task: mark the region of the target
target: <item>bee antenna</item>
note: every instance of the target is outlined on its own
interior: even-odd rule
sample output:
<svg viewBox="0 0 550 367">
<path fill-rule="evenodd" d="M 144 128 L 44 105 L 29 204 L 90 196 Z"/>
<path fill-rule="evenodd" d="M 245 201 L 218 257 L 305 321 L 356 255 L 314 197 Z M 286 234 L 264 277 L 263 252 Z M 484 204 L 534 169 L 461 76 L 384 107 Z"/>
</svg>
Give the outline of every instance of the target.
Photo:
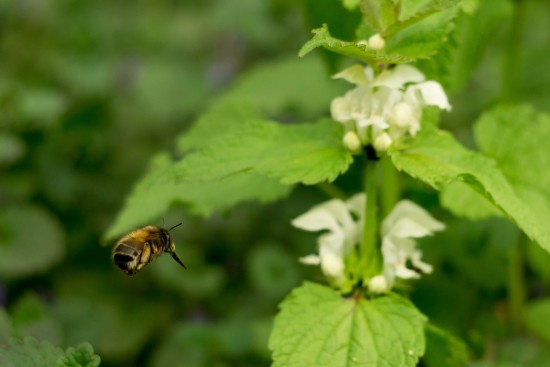
<svg viewBox="0 0 550 367">
<path fill-rule="evenodd" d="M 171 254 L 172 258 L 186 270 L 187 270 L 187 268 L 184 264 L 179 258 L 176 254 L 177 253 L 173 252 Z"/>
<path fill-rule="evenodd" d="M 168 231 L 170 231 L 175 228 L 183 224 L 182 222 L 179 223 L 171 227 Z"/>
</svg>

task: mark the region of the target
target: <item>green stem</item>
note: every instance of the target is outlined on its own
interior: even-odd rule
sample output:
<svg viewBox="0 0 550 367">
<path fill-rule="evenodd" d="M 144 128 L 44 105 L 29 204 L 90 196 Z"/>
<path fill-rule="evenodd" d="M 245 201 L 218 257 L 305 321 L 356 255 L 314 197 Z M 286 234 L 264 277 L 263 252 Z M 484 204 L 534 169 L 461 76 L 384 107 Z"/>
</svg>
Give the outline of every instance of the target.
<svg viewBox="0 0 550 367">
<path fill-rule="evenodd" d="M 508 299 L 512 323 L 516 330 L 520 330 L 522 325 L 522 318 L 521 316 L 526 298 L 524 266 L 524 247 L 525 241 L 520 239 L 508 252 L 509 265 L 508 284 Z"/>
<path fill-rule="evenodd" d="M 380 272 L 381 256 L 378 244 L 378 223 L 377 200 L 377 181 L 379 163 L 377 161 L 367 160 L 365 171 L 364 181 L 366 197 L 364 233 L 360 256 L 364 265 L 364 278 L 368 278 Z"/>
<path fill-rule="evenodd" d="M 341 189 L 334 185 L 329 183 L 324 182 L 317 185 L 317 188 L 329 196 L 329 197 L 344 200 L 348 197 L 347 196 Z"/>
<path fill-rule="evenodd" d="M 525 1 L 517 0 L 513 2 L 514 10 L 512 21 L 508 35 L 508 39 L 505 46 L 502 68 L 502 91 L 504 100 L 512 100 L 517 93 L 520 83 L 521 64 L 522 42 L 522 38 L 525 21 Z"/>
<path fill-rule="evenodd" d="M 381 217 L 385 218 L 397 203 L 401 196 L 401 190 L 398 173 L 397 169 L 396 169 L 388 156 L 384 156 L 381 161 L 381 186 L 383 189 L 380 194 L 381 204 Z"/>
</svg>

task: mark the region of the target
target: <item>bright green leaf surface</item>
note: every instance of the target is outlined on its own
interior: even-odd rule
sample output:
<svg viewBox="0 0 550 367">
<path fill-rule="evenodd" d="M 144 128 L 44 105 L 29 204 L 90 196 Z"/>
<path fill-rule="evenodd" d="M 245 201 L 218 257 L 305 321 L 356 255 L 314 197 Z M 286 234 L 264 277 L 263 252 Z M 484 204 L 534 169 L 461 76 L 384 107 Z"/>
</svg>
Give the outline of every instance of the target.
<svg viewBox="0 0 550 367">
<path fill-rule="evenodd" d="M 550 251 L 550 231 L 547 222 L 533 212 L 532 208 L 526 205 L 496 165 L 495 161 L 480 154 L 468 150 L 462 146 L 449 134 L 445 132 L 424 131 L 424 133 L 417 137 L 409 146 L 402 150 L 394 150 L 391 154 L 392 159 L 397 168 L 427 183 L 438 190 L 455 181 L 465 182 L 488 199 L 505 213 L 531 238 L 538 242 L 541 246 Z"/>
<path fill-rule="evenodd" d="M 360 5 L 365 20 L 369 25 L 372 28 L 380 32 L 384 32 L 397 21 L 397 8 L 394 4 L 395 0 L 361 0 Z"/>
<path fill-rule="evenodd" d="M 344 148 L 341 141 L 342 131 L 340 125 L 330 120 L 325 120 L 312 124 L 298 124 L 288 125 L 259 121 L 245 129 L 222 137 L 200 151 L 190 155 L 176 165 L 175 172 L 183 179 L 190 181 L 199 181 L 218 180 L 236 173 L 250 171 L 278 179 L 284 184 L 292 184 L 300 182 L 306 184 L 314 184 L 325 181 L 333 181 L 337 176 L 345 171 L 351 163 L 352 157 L 348 150 Z"/>
<path fill-rule="evenodd" d="M 453 182 L 444 187 L 444 188 L 440 194 L 440 198 L 442 206 L 451 210 L 455 215 L 464 217 L 475 220 L 482 219 L 494 216 L 501 216 L 504 214 L 490 202 L 488 198 L 479 193 L 463 182 Z"/>
<path fill-rule="evenodd" d="M 60 225 L 50 213 L 37 207 L 21 206 L 3 209 L 0 213 L 0 249 L 1 253 L 0 260 L 0 275 L 16 277 L 29 275 L 44 271 L 59 261 L 64 256 L 64 239 Z"/>
<path fill-rule="evenodd" d="M 273 352 L 274 367 L 291 366 L 328 366 L 332 367 L 347 366 L 381 367 L 402 366 L 416 366 L 419 357 L 423 355 L 425 347 L 424 332 L 425 317 L 408 301 L 396 295 L 386 296 L 370 300 L 349 298 L 343 298 L 333 290 L 324 286 L 308 282 L 296 289 L 281 304 L 281 312 L 277 315 L 269 344 Z"/>
<path fill-rule="evenodd" d="M 429 323 L 426 327 L 426 353 L 423 359 L 426 363 L 428 367 L 462 367 L 466 365 L 469 360 L 468 351 L 464 342 L 447 332 Z"/>
</svg>

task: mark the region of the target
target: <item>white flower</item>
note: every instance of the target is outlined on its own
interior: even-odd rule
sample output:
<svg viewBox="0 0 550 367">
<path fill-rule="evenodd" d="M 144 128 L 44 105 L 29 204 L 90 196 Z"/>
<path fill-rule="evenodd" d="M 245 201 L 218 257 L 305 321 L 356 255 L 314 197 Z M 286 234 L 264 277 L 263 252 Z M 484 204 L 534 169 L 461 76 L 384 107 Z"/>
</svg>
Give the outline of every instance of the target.
<svg viewBox="0 0 550 367">
<path fill-rule="evenodd" d="M 436 220 L 426 211 L 417 205 L 407 200 L 401 200 L 383 222 L 382 227 L 382 251 L 384 266 L 384 276 L 389 289 L 394 284 L 395 278 L 420 278 L 420 272 L 425 273 L 431 273 L 433 267 L 421 260 L 422 255 L 421 251 L 417 249 L 415 239 L 430 235 L 445 228 L 444 224 Z M 413 268 L 407 267 L 408 261 Z"/>
<path fill-rule="evenodd" d="M 409 65 L 399 65 L 392 69 L 385 70 L 375 77 L 373 68 L 354 65 L 336 74 L 333 78 L 341 78 L 357 86 L 353 89 L 347 92 L 344 96 L 335 98 L 331 104 L 331 114 L 334 119 L 344 125 L 346 131 L 355 131 L 364 145 L 373 144 L 378 151 L 385 151 L 390 147 L 385 144 L 374 144 L 376 139 L 383 133 L 387 134 L 392 143 L 408 133 L 414 137 L 421 128 L 420 124 L 423 106 L 431 105 L 447 110 L 451 109 L 447 97 L 440 84 L 434 81 L 426 81 L 424 75 L 417 69 Z M 384 137 L 384 143 L 388 142 L 388 138 Z M 373 38 L 372 43 L 378 42 Z"/>
<path fill-rule="evenodd" d="M 309 231 L 318 231 L 325 230 L 326 232 L 320 235 L 318 239 L 319 255 L 310 255 L 300 258 L 301 262 L 312 265 L 320 265 L 323 272 L 337 284 L 341 284 L 345 279 L 344 269 L 345 270 L 344 258 L 349 252 L 353 248 L 358 244 L 362 235 L 363 219 L 363 209 L 365 205 L 365 194 L 357 194 L 344 203 L 342 200 L 334 199 L 316 206 L 311 209 L 307 212 L 293 220 L 292 223 L 295 227 Z"/>
</svg>

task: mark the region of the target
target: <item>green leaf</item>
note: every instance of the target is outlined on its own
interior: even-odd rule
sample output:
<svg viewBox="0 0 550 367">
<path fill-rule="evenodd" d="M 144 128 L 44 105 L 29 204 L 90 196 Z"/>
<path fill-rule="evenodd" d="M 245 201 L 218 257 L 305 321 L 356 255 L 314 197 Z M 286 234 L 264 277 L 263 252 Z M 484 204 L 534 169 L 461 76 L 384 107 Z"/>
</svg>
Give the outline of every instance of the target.
<svg viewBox="0 0 550 367">
<path fill-rule="evenodd" d="M 444 188 L 440 194 L 440 199 L 442 206 L 451 210 L 455 215 L 465 217 L 473 220 L 477 220 L 495 216 L 503 216 L 503 213 L 491 203 L 489 199 L 476 191 L 466 184 L 462 182 L 453 182 L 444 187 Z"/>
<path fill-rule="evenodd" d="M 16 161 L 23 156 L 25 151 L 25 147 L 23 143 L 19 138 L 14 135 L 9 134 L 5 133 L 0 133 L 0 165 L 7 165 L 12 163 Z"/>
<path fill-rule="evenodd" d="M 540 300 L 533 301 L 527 304 L 524 310 L 523 317 L 526 327 L 535 334 L 541 338 L 547 342 L 545 343 L 550 343 L 550 329 L 547 327 L 550 323 L 550 299 L 542 299 Z"/>
<path fill-rule="evenodd" d="M 469 361 L 468 351 L 464 342 L 451 334 L 431 324 L 427 324 L 426 329 L 426 352 L 423 358 L 428 367 L 464 367 Z"/>
<path fill-rule="evenodd" d="M 9 338 L 12 334 L 12 322 L 5 308 L 4 307 L 0 307 L 0 345 L 5 344 L 8 340 Z"/>
<path fill-rule="evenodd" d="M 444 11 L 436 12 L 409 26 L 391 35 L 386 42 L 386 53 L 391 56 L 398 55 L 402 57 L 414 60 L 427 58 L 436 54 L 441 46 L 447 42 L 447 37 L 454 27 L 453 19 L 455 18 L 458 12 L 458 8 L 454 7 Z"/>
<path fill-rule="evenodd" d="M 2 253 L 0 257 L 0 276 L 21 277 L 43 272 L 61 260 L 65 253 L 63 233 L 59 221 L 48 212 L 41 208 L 28 206 L 6 207 L 0 214 L 0 249 Z M 40 256 L 36 256 L 38 249 Z"/>
<path fill-rule="evenodd" d="M 368 300 L 361 298 L 342 298 L 337 292 L 327 287 L 307 282 L 295 290 L 280 304 L 281 311 L 276 317 L 273 331 L 268 344 L 273 353 L 274 367 L 285 366 L 415 366 L 425 350 L 424 329 L 426 319 L 408 300 L 396 295 L 391 295 Z"/>
<path fill-rule="evenodd" d="M 398 11 L 394 0 L 361 0 L 360 3 L 361 11 L 363 14 L 365 22 L 372 28 L 381 33 L 385 32 L 388 28 L 396 22 L 398 18 Z"/>
<path fill-rule="evenodd" d="M 245 101 L 263 112 L 273 116 L 286 113 L 290 110 L 295 117 L 297 115 L 307 119 L 314 118 L 326 113 L 331 101 L 335 95 L 343 94 L 346 87 L 342 84 L 335 83 L 327 77 L 327 69 L 319 57 L 312 57 L 305 59 L 300 59 L 293 55 L 282 59 L 264 63 L 252 69 L 238 79 L 215 103 L 219 105 L 237 101 Z M 208 134 L 212 136 L 212 131 Z"/>
<path fill-rule="evenodd" d="M 57 367 L 57 362 L 64 354 L 62 349 L 54 346 L 48 342 L 43 341 L 39 341 L 31 337 L 27 337 L 21 340 L 19 339 L 11 339 L 8 345 L 0 346 L 0 366 L 5 367 Z"/>
<path fill-rule="evenodd" d="M 325 181 L 332 181 L 347 169 L 352 161 L 352 155 L 341 143 L 342 131 L 341 125 L 331 120 L 323 120 L 316 123 L 293 124 L 289 125 L 260 121 L 232 134 L 225 135 L 214 141 L 208 146 L 188 156 L 175 166 L 175 174 L 188 181 L 199 181 L 218 180 L 240 172 L 252 172 L 278 179 L 284 184 L 292 184 L 300 182 L 306 184 L 314 184 Z"/>
<path fill-rule="evenodd" d="M 480 154 L 468 150 L 459 144 L 448 132 L 424 130 L 408 147 L 391 150 L 390 155 L 397 168 L 427 183 L 439 191 L 452 182 L 464 182 L 481 194 L 502 211 L 512 220 L 531 238 L 538 242 L 541 246 L 550 251 L 550 231 L 546 222 L 531 209 L 517 193 L 497 166 L 495 161 Z"/>
<path fill-rule="evenodd" d="M 364 41 L 351 42 L 338 39 L 331 36 L 326 25 L 324 27 L 312 30 L 314 37 L 303 45 L 299 52 L 299 57 L 303 57 L 318 47 L 322 47 L 333 52 L 356 59 L 369 64 L 374 65 L 380 63 L 395 64 L 412 62 L 415 59 L 397 54 L 386 54 L 383 50 L 377 51 L 370 49 Z"/>
<path fill-rule="evenodd" d="M 187 180 L 185 176 L 176 178 L 174 165 L 166 154 L 161 154 L 154 158 L 152 169 L 138 183 L 133 191 L 127 198 L 124 206 L 114 222 L 105 235 L 105 239 L 110 239 L 159 217 L 174 203 L 182 203 L 187 205 L 192 213 L 206 216 L 217 210 L 223 210 L 241 202 L 256 200 L 262 203 L 266 203 L 279 199 L 288 195 L 293 186 L 282 185 L 275 180 L 252 172 L 242 172 L 216 180 L 205 182 Z"/>
<path fill-rule="evenodd" d="M 77 348 L 69 347 L 66 351 L 66 355 L 59 360 L 56 367 L 95 367 L 99 366 L 101 360 L 99 356 L 94 354 L 93 347 L 88 343 L 83 343 L 76 347 Z"/>
</svg>

